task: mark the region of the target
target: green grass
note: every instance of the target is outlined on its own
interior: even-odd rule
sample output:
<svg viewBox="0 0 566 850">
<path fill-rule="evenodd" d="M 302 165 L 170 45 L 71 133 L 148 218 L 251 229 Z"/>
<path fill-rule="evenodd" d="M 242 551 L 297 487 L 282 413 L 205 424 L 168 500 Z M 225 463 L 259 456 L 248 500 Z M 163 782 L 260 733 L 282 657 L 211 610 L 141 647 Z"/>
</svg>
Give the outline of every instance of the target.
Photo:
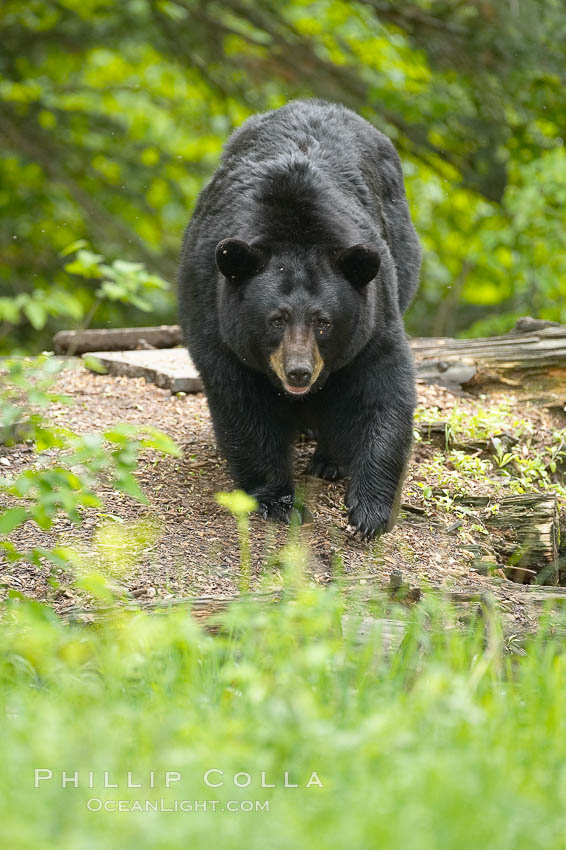
<svg viewBox="0 0 566 850">
<path fill-rule="evenodd" d="M 52 848 L 65 849 L 254 848 L 381 848 L 452 850 L 560 848 L 566 846 L 566 658 L 559 643 L 541 632 L 522 657 L 504 655 L 496 622 L 465 631 L 446 628 L 451 613 L 429 598 L 407 614 L 407 637 L 396 655 L 383 653 L 378 633 L 362 644 L 344 638 L 341 626 L 345 600 L 338 589 L 312 588 L 295 577 L 292 599 L 266 608 L 251 602 L 234 605 L 222 616 L 217 634 L 205 633 L 186 612 L 134 613 L 113 609 L 92 627 L 65 625 L 48 608 L 21 599 L 7 602 L 0 632 L 0 845 L 10 850 Z M 161 801 L 171 809 L 175 800 L 218 801 L 216 811 L 170 812 L 88 812 L 88 800 Z M 226 811 L 229 802 L 268 801 L 269 811 Z M 222 787 L 206 787 L 202 777 L 210 769 L 224 770 Z M 61 788 L 61 771 L 79 771 L 80 788 Z M 51 769 L 54 777 L 34 787 L 34 769 Z M 234 774 L 249 773 L 251 784 L 241 790 L 233 785 Z M 165 770 L 182 774 L 169 789 L 163 787 Z M 324 786 L 304 787 L 314 771 Z M 103 788 L 103 771 L 119 788 Z M 127 788 L 127 771 L 142 788 Z M 261 788 L 261 771 L 276 788 Z M 284 788 L 284 773 L 300 788 Z M 94 772 L 94 788 L 88 788 L 89 770 Z M 149 788 L 151 770 L 157 787 Z"/>
</svg>

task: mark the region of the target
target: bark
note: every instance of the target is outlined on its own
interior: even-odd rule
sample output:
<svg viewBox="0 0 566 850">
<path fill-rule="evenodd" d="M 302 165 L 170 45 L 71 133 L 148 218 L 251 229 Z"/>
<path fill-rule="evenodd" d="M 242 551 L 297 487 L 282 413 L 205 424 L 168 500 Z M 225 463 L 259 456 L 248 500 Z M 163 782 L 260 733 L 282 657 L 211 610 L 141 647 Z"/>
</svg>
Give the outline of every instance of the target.
<svg viewBox="0 0 566 850">
<path fill-rule="evenodd" d="M 113 329 L 96 329 L 58 332 L 53 339 L 54 350 L 56 354 L 78 355 L 89 352 L 98 351 L 123 351 L 141 348 L 171 348 L 182 344 L 182 338 L 179 326 L 175 325 L 169 326 L 163 325 L 155 327 L 148 327 Z"/>
<path fill-rule="evenodd" d="M 559 546 L 560 537 L 558 508 L 556 496 L 552 493 L 531 493 L 507 497 L 500 501 L 498 512 L 484 519 L 485 525 L 493 531 L 492 546 L 503 561 L 508 578 L 519 583 L 530 583 L 534 581 L 548 585 L 556 585 L 562 577 L 560 567 Z M 460 499 L 463 504 L 478 508 L 487 507 L 491 500 L 487 497 L 470 497 Z"/>
<path fill-rule="evenodd" d="M 469 390 L 502 387 L 515 388 L 518 392 L 541 393 L 540 402 L 547 394 L 549 403 L 554 399 L 557 405 L 566 402 L 566 326 L 526 318 L 520 320 L 512 332 L 503 336 L 473 339 L 431 338 L 416 338 L 411 340 L 411 346 L 416 360 L 418 377 L 425 382 L 441 384 L 451 389 L 464 389 Z"/>
</svg>

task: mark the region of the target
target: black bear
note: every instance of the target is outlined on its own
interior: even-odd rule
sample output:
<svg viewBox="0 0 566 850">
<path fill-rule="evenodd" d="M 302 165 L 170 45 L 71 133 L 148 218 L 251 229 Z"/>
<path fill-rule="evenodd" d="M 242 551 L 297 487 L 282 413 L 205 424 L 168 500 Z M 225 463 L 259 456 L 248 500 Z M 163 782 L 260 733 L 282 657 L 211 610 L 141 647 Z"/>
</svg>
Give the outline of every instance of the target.
<svg viewBox="0 0 566 850">
<path fill-rule="evenodd" d="M 361 117 L 341 105 L 317 100 L 302 100 L 250 118 L 229 139 L 214 177 L 201 193 L 184 237 L 179 276 L 180 317 L 186 343 L 202 378 L 218 443 L 237 485 L 257 498 L 261 515 L 288 521 L 293 507 L 292 443 L 301 431 L 310 428 L 318 439 L 309 474 L 329 479 L 349 477 L 346 499 L 350 528 L 368 539 L 389 529 L 395 520 L 405 468 L 411 448 L 415 389 L 414 368 L 401 317 L 418 286 L 421 251 L 408 209 L 399 157 L 389 139 Z"/>
</svg>

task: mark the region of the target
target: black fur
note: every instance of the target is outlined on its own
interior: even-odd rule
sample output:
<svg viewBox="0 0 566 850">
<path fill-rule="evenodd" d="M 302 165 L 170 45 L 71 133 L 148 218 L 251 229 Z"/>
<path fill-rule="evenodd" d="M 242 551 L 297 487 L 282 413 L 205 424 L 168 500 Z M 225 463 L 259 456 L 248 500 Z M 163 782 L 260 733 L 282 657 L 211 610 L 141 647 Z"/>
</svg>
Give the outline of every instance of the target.
<svg viewBox="0 0 566 850">
<path fill-rule="evenodd" d="M 309 100 L 292 102 L 278 110 L 250 118 L 228 141 L 215 176 L 202 192 L 184 238 L 179 279 L 181 323 L 189 350 L 203 381 L 219 445 L 237 485 L 257 497 L 262 515 L 288 520 L 293 504 L 291 447 L 300 430 L 311 428 L 319 440 L 310 470 L 331 479 L 345 473 L 350 479 L 346 498 L 350 526 L 367 539 L 388 529 L 393 524 L 411 444 L 415 389 L 413 365 L 401 318 L 418 285 L 421 251 L 408 209 L 399 158 L 390 140 L 362 118 L 341 105 Z M 289 395 L 270 365 L 270 355 L 278 348 L 285 325 L 313 329 L 324 366 L 310 392 L 302 396 Z"/>
</svg>

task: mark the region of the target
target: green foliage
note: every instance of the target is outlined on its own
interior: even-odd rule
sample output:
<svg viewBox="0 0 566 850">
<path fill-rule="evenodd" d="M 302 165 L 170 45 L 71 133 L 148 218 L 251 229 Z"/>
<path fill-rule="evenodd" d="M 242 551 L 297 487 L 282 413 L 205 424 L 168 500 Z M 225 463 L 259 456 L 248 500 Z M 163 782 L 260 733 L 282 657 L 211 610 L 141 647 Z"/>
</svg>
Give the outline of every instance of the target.
<svg viewBox="0 0 566 850">
<path fill-rule="evenodd" d="M 514 446 L 510 450 L 506 449 L 501 439 L 493 437 L 495 452 L 494 460 L 503 478 L 507 478 L 512 491 L 519 494 L 538 490 L 554 490 L 562 499 L 566 499 L 566 489 L 563 470 L 566 458 L 566 428 L 553 431 L 551 445 L 539 447 L 531 438 Z"/>
<path fill-rule="evenodd" d="M 154 309 L 164 294 L 170 299 L 169 284 L 157 275 L 148 273 L 143 263 L 135 263 L 117 259 L 109 265 L 102 255 L 92 252 L 85 240 L 78 240 L 60 252 L 60 257 L 76 254 L 73 259 L 65 263 L 63 271 L 67 273 L 58 284 L 45 289 L 41 288 L 31 293 L 21 293 L 16 296 L 0 298 L 0 318 L 7 326 L 17 328 L 28 321 L 34 331 L 42 331 L 52 317 L 64 317 L 84 327 L 91 323 L 95 314 L 103 316 L 105 308 L 117 303 L 145 312 Z"/>
<path fill-rule="evenodd" d="M 239 519 L 246 517 L 249 513 L 257 508 L 257 501 L 242 490 L 237 490 L 230 493 L 219 492 L 216 497 L 217 501 L 221 506 L 225 507 L 231 512 L 233 516 Z"/>
<path fill-rule="evenodd" d="M 543 442 L 534 431 L 533 424 L 514 413 L 510 400 L 487 405 L 483 397 L 472 406 L 455 404 L 451 409 L 444 423 L 444 452 L 437 451 L 418 466 L 416 486 L 425 501 L 432 500 L 437 504 L 460 513 L 464 512 L 462 506 L 454 505 L 452 496 L 466 492 L 471 480 L 477 483 L 488 481 L 492 487 L 507 488 L 511 493 L 518 494 L 549 490 L 557 494 L 561 503 L 566 500 L 566 429 L 553 429 L 550 443 Z M 415 422 L 425 426 L 423 435 L 417 430 L 418 439 L 428 440 L 426 425 L 438 424 L 443 419 L 439 408 L 417 407 L 415 415 Z"/>
<path fill-rule="evenodd" d="M 40 411 L 53 402 L 70 403 L 71 399 L 60 394 L 47 392 L 64 366 L 62 361 L 44 355 L 33 359 L 19 358 L 5 361 L 0 368 L 0 443 L 10 443 L 16 440 L 34 439 L 40 433 L 43 419 Z"/>
<path fill-rule="evenodd" d="M 221 492 L 216 495 L 217 502 L 223 507 L 227 508 L 234 517 L 238 528 L 240 551 L 240 589 L 243 593 L 249 590 L 251 563 L 249 533 L 249 514 L 259 506 L 256 499 L 240 489 L 229 493 Z"/>
<path fill-rule="evenodd" d="M 511 400 L 503 399 L 496 403 L 489 400 L 484 396 L 480 396 L 478 403 L 474 405 L 472 412 L 468 407 L 456 403 L 451 407 L 445 424 L 447 444 L 453 440 L 472 441 L 485 441 L 498 432 L 505 431 L 518 438 L 532 433 L 532 424 L 513 412 Z M 426 425 L 436 423 L 443 419 L 438 407 L 422 407 L 418 406 L 415 412 L 415 422 Z"/>
<path fill-rule="evenodd" d="M 0 492 L 9 498 L 10 506 L 0 513 L 0 536 L 6 537 L 29 521 L 35 522 L 41 529 L 48 530 L 59 515 L 63 514 L 77 524 L 82 520 L 82 509 L 100 507 L 102 503 L 96 493 L 97 484 L 103 480 L 112 487 L 141 502 L 147 502 L 134 475 L 140 451 L 147 449 L 179 456 L 180 450 L 171 438 L 154 427 L 117 424 L 104 432 L 78 435 L 63 427 L 48 424 L 41 410 L 54 401 L 70 401 L 66 397 L 47 391 L 62 367 L 62 362 L 45 356 L 36 360 L 8 362 L 0 388 L 0 432 L 5 443 L 24 440 L 32 443 L 39 462 L 17 474 L 0 478 Z M 8 540 L 2 540 L 0 546 L 11 561 L 28 556 L 35 564 L 45 557 L 60 562 L 61 554 L 50 555 L 44 548 L 36 548 L 27 554 L 20 551 Z"/>
<path fill-rule="evenodd" d="M 455 614 L 427 597 L 411 614 L 400 608 L 394 615 L 406 623 L 407 633 L 397 654 L 386 652 L 379 622 L 361 643 L 356 636 L 359 617 L 350 615 L 354 628 L 343 627 L 345 599 L 337 590 L 295 584 L 293 597 L 267 609 L 244 599 L 216 620 L 214 637 L 202 630 L 185 611 L 147 614 L 110 606 L 88 630 L 62 622 L 45 606 L 15 598 L 5 603 L 0 634 L 0 709 L 2 713 L 0 818 L 11 849 L 117 846 L 144 849 L 182 846 L 189 830 L 193 848 L 317 847 L 326 850 L 349 847 L 477 850 L 480 845 L 501 850 L 562 847 L 565 825 L 561 779 L 566 752 L 566 715 L 563 694 L 566 658 L 559 640 L 544 631 L 525 645 L 525 656 L 509 660 L 504 653 L 499 625 L 492 614 L 467 632 L 452 628 Z M 88 811 L 97 802 L 124 801 L 125 811 Z M 158 803 L 161 813 L 128 812 L 136 801 Z M 78 771 L 78 788 L 62 785 L 62 770 L 71 778 Z M 175 801 L 190 800 L 194 811 L 175 810 Z M 177 772 L 180 777 L 165 788 L 165 771 Z M 269 808 L 255 812 L 255 800 Z M 43 779 L 34 788 L 35 769 Z"/>
<path fill-rule="evenodd" d="M 127 304 L 146 312 L 152 309 L 152 303 L 147 297 L 153 290 L 167 290 L 168 284 L 158 276 L 149 274 L 142 263 L 134 263 L 116 259 L 110 266 L 104 262 L 104 257 L 87 249 L 85 240 L 81 240 L 65 249 L 63 256 L 76 250 L 76 257 L 64 267 L 67 273 L 89 280 L 95 280 L 100 284 L 94 293 L 99 302 L 105 300 Z"/>
<path fill-rule="evenodd" d="M 106 325 L 142 322 L 148 299 L 129 284 L 138 264 L 173 282 L 182 232 L 200 188 L 212 173 L 228 133 L 254 111 L 276 107 L 296 96 L 320 96 L 346 103 L 392 136 L 402 155 L 413 213 L 425 248 L 422 292 L 408 317 L 412 333 L 489 333 L 507 330 L 518 315 L 528 313 L 564 322 L 566 234 L 565 219 L 566 166 L 562 129 L 566 105 L 563 81 L 566 37 L 562 0 L 523 0 L 519 3 L 463 3 L 458 0 L 414 0 L 401 4 L 388 0 L 294 0 L 278 4 L 268 0 L 181 0 L 78 4 L 73 0 L 7 0 L 0 22 L 0 125 L 4 145 L 0 157 L 0 329 L 4 350 L 41 350 L 55 328 L 84 321 L 97 301 L 92 280 L 67 277 L 58 254 L 72 241 L 87 238 L 106 257 L 127 257 L 134 267 L 111 264 L 96 322 Z M 149 299 L 158 321 L 174 319 L 172 293 L 158 290 Z"/>
</svg>

